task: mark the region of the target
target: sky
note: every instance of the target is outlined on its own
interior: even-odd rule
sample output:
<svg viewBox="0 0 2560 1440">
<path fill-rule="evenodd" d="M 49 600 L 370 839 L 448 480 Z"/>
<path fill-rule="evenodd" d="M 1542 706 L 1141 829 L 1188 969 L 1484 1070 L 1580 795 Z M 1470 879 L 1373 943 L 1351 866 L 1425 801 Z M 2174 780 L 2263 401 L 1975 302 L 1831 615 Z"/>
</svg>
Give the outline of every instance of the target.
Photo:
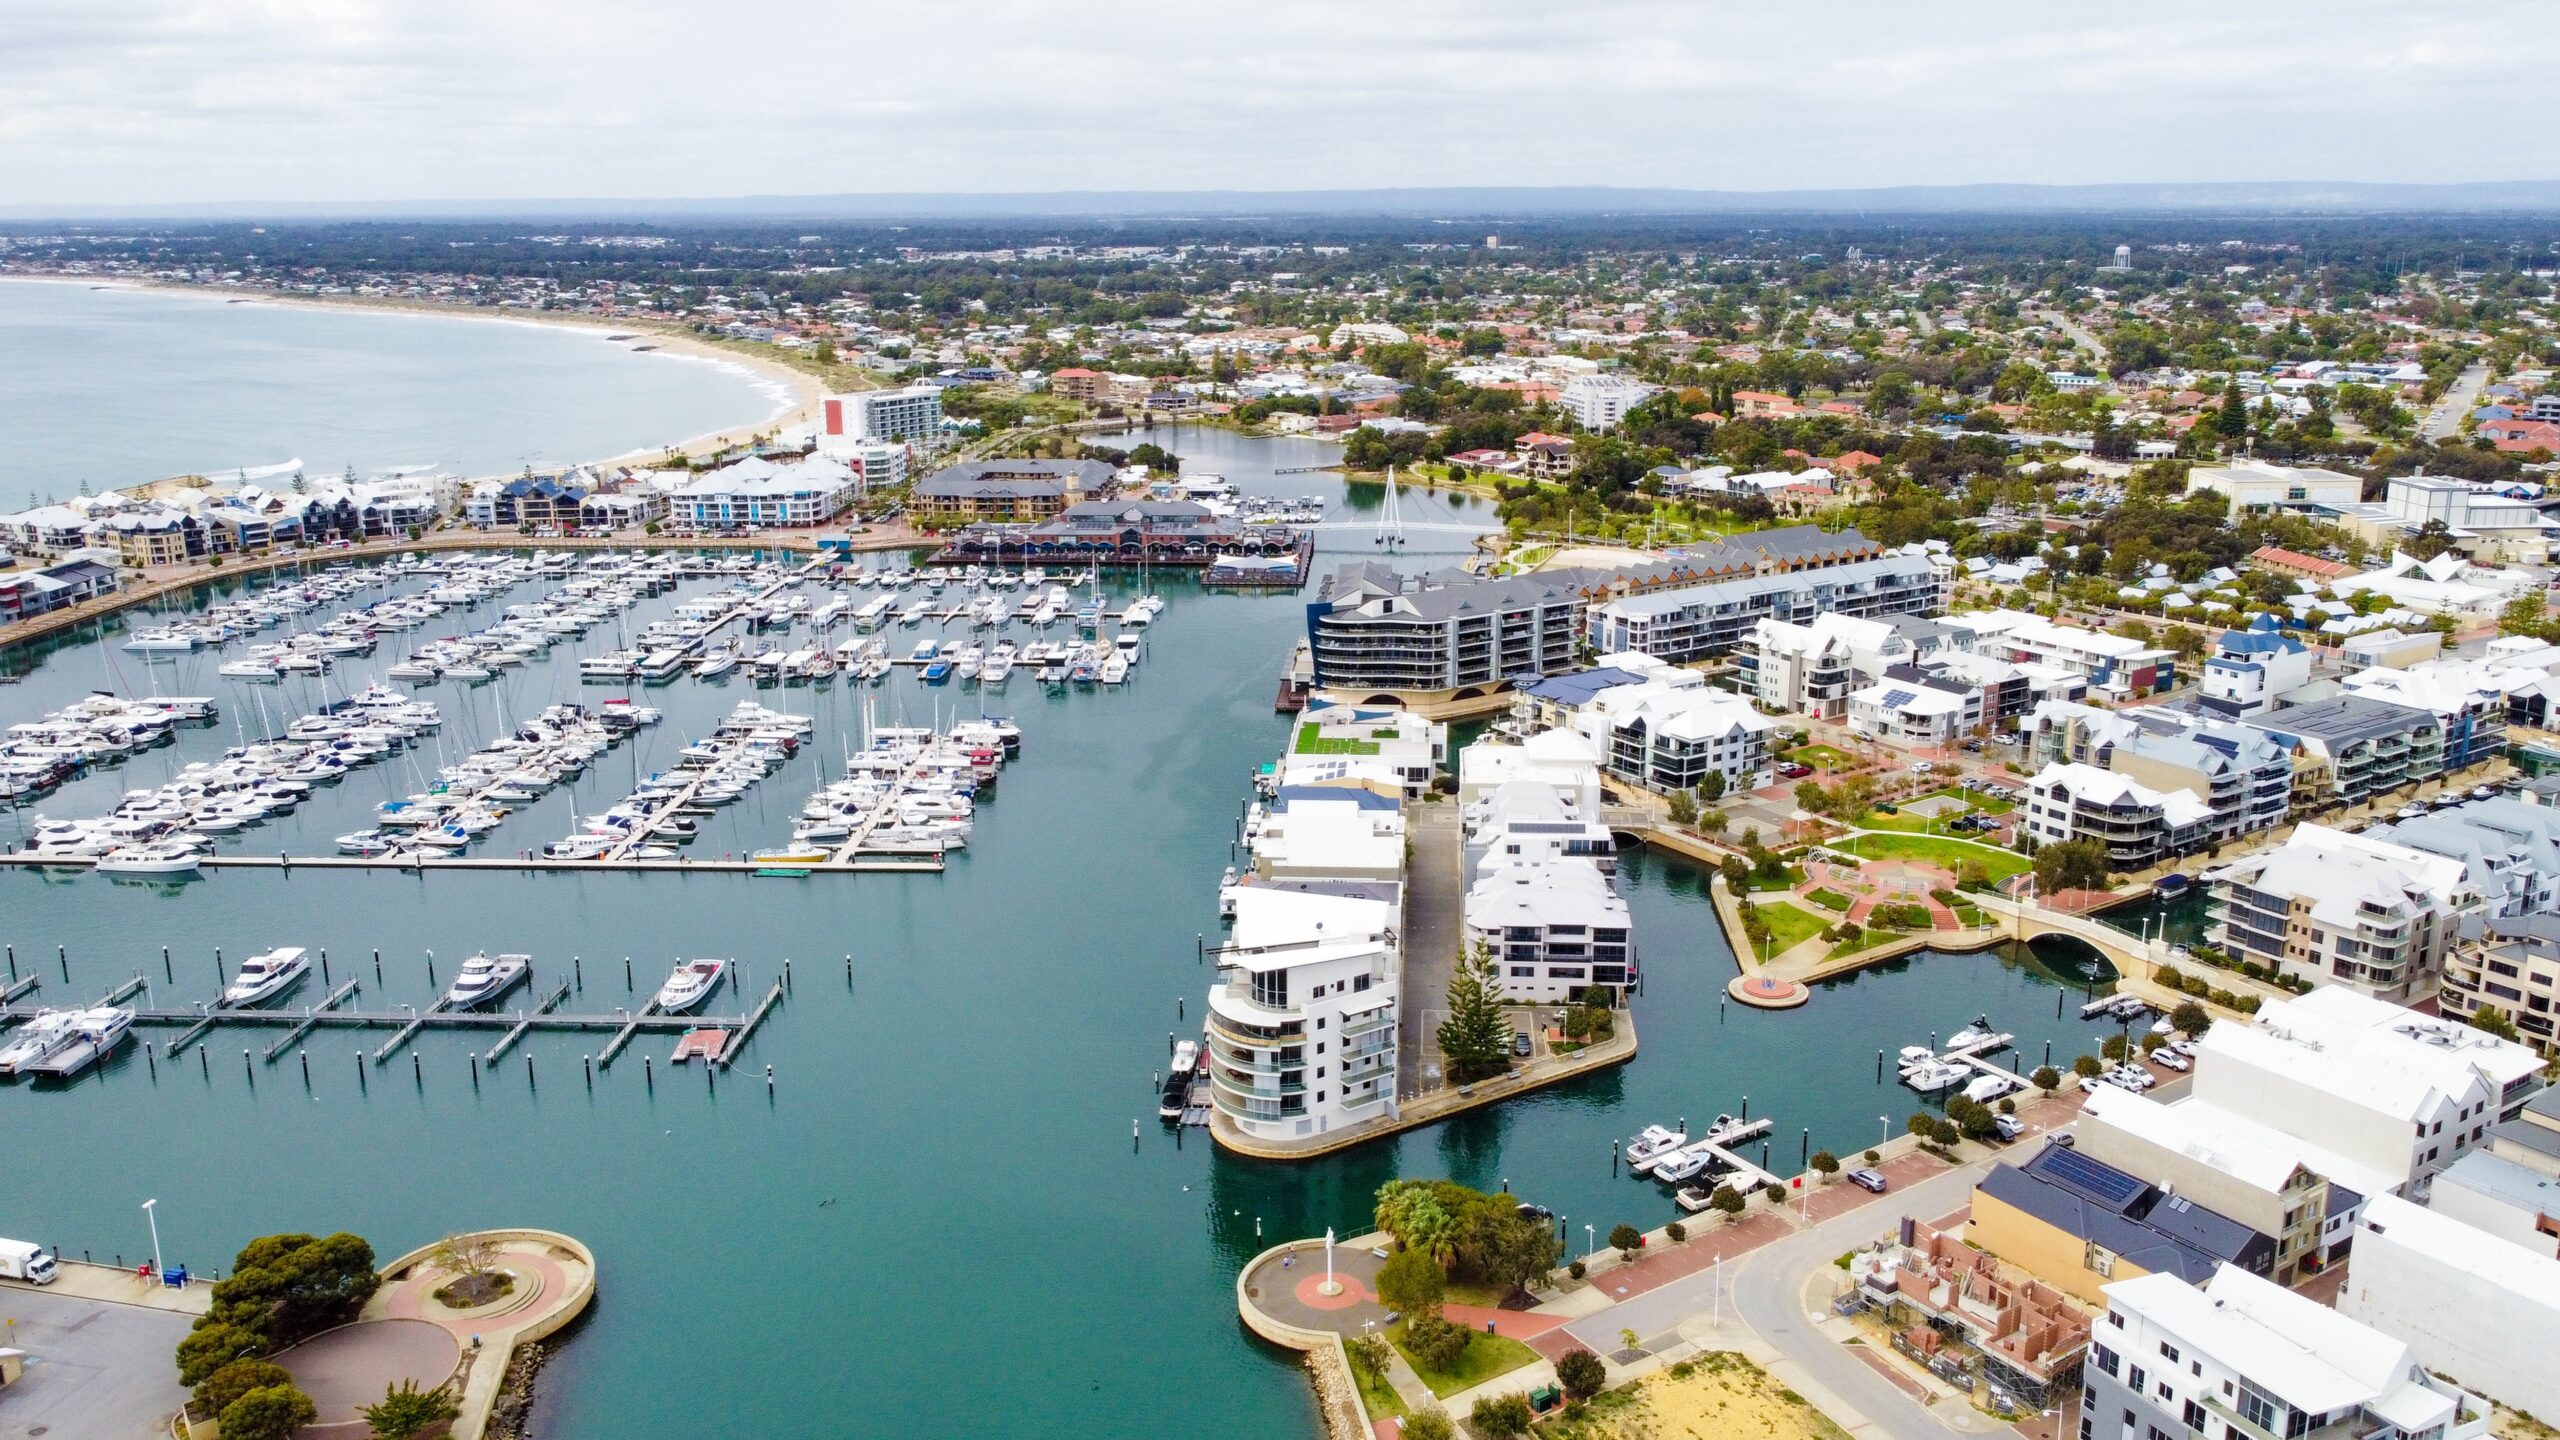
<svg viewBox="0 0 2560 1440">
<path fill-rule="evenodd" d="M 858 0 L 0 0 L 0 194 L 12 208 L 227 203 L 1048 191 L 1600 184 L 1754 190 L 1930 184 L 2313 180 L 2409 182 L 2560 178 L 2560 139 L 2543 104 L 2548 9 L 2528 0 L 2076 3 L 1654 0 L 1336 0 L 891 3 Z"/>
</svg>

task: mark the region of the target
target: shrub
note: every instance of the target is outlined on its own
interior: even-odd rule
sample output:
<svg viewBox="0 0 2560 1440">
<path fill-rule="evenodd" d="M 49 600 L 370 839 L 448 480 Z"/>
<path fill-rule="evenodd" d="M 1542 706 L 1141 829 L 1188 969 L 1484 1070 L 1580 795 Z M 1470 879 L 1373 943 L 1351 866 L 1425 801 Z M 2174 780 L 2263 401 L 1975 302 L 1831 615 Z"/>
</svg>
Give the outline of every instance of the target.
<svg viewBox="0 0 2560 1440">
<path fill-rule="evenodd" d="M 2084 1054 L 2075 1058 L 2072 1063 L 2073 1074 L 2083 1078 L 2094 1077 L 2102 1073 L 2106 1068 L 2103 1062 L 2095 1056 Z"/>
<path fill-rule="evenodd" d="M 2183 974 L 2173 966 L 2165 965 L 2158 966 L 2154 977 L 2157 983 L 2168 988 L 2181 988 L 2185 978 Z"/>
<path fill-rule="evenodd" d="M 1783 1203 L 1787 1197 L 1787 1190 L 1783 1185 L 1773 1182 L 1763 1187 L 1763 1195 L 1772 1203 Z"/>
<path fill-rule="evenodd" d="M 2044 1065 L 2037 1068 L 2030 1077 L 2031 1081 L 2038 1089 L 2048 1092 L 2056 1091 L 2062 1082 L 2058 1071 L 2050 1065 Z"/>
<path fill-rule="evenodd" d="M 1444 1411 L 1434 1408 L 1415 1412 L 1407 1416 L 1401 1427 L 1404 1440 L 1455 1440 L 1454 1424 Z"/>
<path fill-rule="evenodd" d="M 1463 1356 L 1471 1338 L 1469 1330 L 1435 1315 L 1413 1317 L 1406 1324 L 1405 1348 L 1421 1368 L 1443 1373 L 1453 1370 Z"/>
<path fill-rule="evenodd" d="M 386 1385 L 385 1399 L 362 1412 L 376 1440 L 409 1440 L 440 1422 L 457 1417 L 458 1407 L 443 1386 L 421 1392 L 413 1381 L 403 1380 L 397 1387 Z M 1385 1348 L 1373 1337 L 1359 1337 L 1376 1350 Z"/>
<path fill-rule="evenodd" d="M 288 1440 L 301 1429 L 317 1419 L 316 1407 L 305 1392 L 289 1384 L 251 1389 L 230 1404 L 218 1416 L 221 1434 L 231 1440 Z"/>
<path fill-rule="evenodd" d="M 1576 1258 L 1568 1265 L 1568 1272 L 1572 1278 L 1577 1280 L 1584 1279 L 1587 1274 L 1587 1267 L 1585 1261 Z"/>
<path fill-rule="evenodd" d="M 1827 1150 L 1813 1153 L 1808 1163 L 1811 1169 L 1827 1178 L 1837 1173 L 1842 1168 L 1836 1156 Z"/>
<path fill-rule="evenodd" d="M 1665 1233 L 1668 1240 L 1673 1243 L 1680 1243 L 1685 1241 L 1687 1237 L 1685 1225 L 1676 1220 L 1666 1224 Z"/>
<path fill-rule="evenodd" d="M 1879 1151 L 1871 1148 L 1865 1151 L 1862 1158 L 1865 1164 L 1871 1166 L 1878 1164 L 1881 1159 Z"/>
<path fill-rule="evenodd" d="M 1555 1362 L 1557 1380 L 1569 1396 L 1576 1400 L 1587 1400 L 1605 1388 L 1607 1379 L 1605 1364 L 1597 1355 L 1587 1349 L 1577 1347 L 1567 1352 Z"/>
<path fill-rule="evenodd" d="M 1631 1225 L 1621 1223 L 1613 1227 L 1609 1234 L 1609 1244 L 1623 1255 L 1630 1256 L 1644 1245 L 1644 1234 Z"/>
<path fill-rule="evenodd" d="M 224 1364 L 195 1387 L 191 1398 L 196 1408 L 208 1417 L 217 1417 L 234 1402 L 252 1390 L 292 1384 L 292 1377 L 284 1368 L 269 1361 L 256 1358 L 242 1358 Z"/>
<path fill-rule="evenodd" d="M 2190 1001 L 2180 1005 L 2173 1010 L 2169 1018 L 2172 1026 L 2189 1037 L 2198 1037 L 2205 1033 L 2212 1023 L 2212 1018 L 2202 1005 Z"/>
<path fill-rule="evenodd" d="M 1479 1434 L 1497 1440 L 1511 1440 L 1528 1432 L 1534 1416 L 1524 1396 L 1512 1394 L 1498 1397 L 1485 1397 L 1476 1401 L 1470 1412 L 1469 1424 Z"/>
</svg>

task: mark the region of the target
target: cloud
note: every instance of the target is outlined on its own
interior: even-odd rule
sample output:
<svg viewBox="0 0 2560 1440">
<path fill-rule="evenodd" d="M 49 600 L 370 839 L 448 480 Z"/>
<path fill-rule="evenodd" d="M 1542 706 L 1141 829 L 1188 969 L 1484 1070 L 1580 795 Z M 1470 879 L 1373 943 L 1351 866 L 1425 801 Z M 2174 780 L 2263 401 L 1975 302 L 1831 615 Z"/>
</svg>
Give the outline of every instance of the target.
<svg viewBox="0 0 2560 1440">
<path fill-rule="evenodd" d="M 995 0 L 960 7 L 865 0 L 754 0 L 727 6 L 652 0 L 13 0 L 0 24 L 0 192 L 14 205 L 1195 188 L 1291 189 L 1444 184 L 1598 184 L 1770 189 L 1922 183 L 2260 179 L 2421 180 L 2555 177 L 2533 48 L 2498 38 L 2539 32 L 2540 11 L 2520 0 L 2490 0 L 2461 10 L 2348 0 L 2308 9 L 2170 0 L 2134 8 L 1982 1 L 1954 7 L 1858 0 L 1819 5 L 1522 0 L 1301 0 L 1253 7 L 1129 0 L 1108 7 Z"/>
</svg>

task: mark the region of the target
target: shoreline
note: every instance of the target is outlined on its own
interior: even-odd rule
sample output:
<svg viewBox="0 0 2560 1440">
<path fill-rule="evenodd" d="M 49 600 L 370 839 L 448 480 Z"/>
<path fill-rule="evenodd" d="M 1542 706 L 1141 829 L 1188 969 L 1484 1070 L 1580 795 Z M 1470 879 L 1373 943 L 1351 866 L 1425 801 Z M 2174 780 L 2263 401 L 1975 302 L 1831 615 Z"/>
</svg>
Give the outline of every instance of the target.
<svg viewBox="0 0 2560 1440">
<path fill-rule="evenodd" d="M 70 285 L 88 289 L 117 289 L 190 296 L 214 301 L 541 326 L 580 331 L 627 332 L 648 336 L 650 345 L 673 357 L 733 367 L 755 380 L 771 383 L 782 392 L 779 402 L 765 418 L 686 438 L 664 447 L 642 447 L 571 463 L 599 467 L 643 464 L 673 452 L 685 456 L 713 453 L 764 435 L 814 422 L 828 389 L 821 377 L 778 360 L 729 349 L 694 335 L 668 320 L 541 312 L 514 312 L 501 307 L 404 299 L 299 296 L 260 290 L 225 291 L 214 287 L 127 276 L 90 277 L 49 272 L 0 272 L 0 282 Z M 110 488 L 132 491 L 179 477 L 165 476 Z"/>
</svg>

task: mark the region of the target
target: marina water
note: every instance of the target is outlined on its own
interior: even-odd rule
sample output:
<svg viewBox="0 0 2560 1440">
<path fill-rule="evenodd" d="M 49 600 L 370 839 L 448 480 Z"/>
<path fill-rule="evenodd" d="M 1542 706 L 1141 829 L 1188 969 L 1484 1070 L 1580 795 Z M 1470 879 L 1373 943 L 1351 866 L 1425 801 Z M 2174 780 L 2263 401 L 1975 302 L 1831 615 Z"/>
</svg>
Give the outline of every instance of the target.
<svg viewBox="0 0 2560 1440">
<path fill-rule="evenodd" d="M 1765 1015 L 1722 1003 L 1733 967 L 1696 866 L 1643 853 L 1623 860 L 1645 977 L 1633 1064 L 1321 1162 L 1286 1167 L 1231 1160 L 1152 1116 L 1168 1033 L 1197 1034 L 1206 983 L 1196 937 L 1218 940 L 1214 895 L 1252 768 L 1277 753 L 1288 724 L 1270 709 L 1279 668 L 1305 621 L 1300 597 L 1213 592 L 1155 576 L 1169 604 L 1129 685 L 1049 696 L 1023 678 L 983 707 L 1018 718 L 1026 738 L 946 874 L 825 876 L 217 871 L 179 888 L 13 870 L 0 872 L 0 933 L 56 1003 L 143 973 L 158 1004 L 208 998 L 225 962 L 282 943 L 327 948 L 336 976 L 362 979 L 368 1009 L 427 1003 L 474 949 L 531 952 L 547 984 L 581 968 L 580 1013 L 639 1003 L 679 954 L 738 956 L 758 992 L 792 959 L 792 994 L 716 1089 L 651 1036 L 589 1088 L 579 1063 L 602 1036 L 536 1032 L 473 1085 L 463 1035 L 422 1035 L 420 1070 L 358 1062 L 382 1032 L 316 1031 L 307 1091 L 292 1060 L 243 1066 L 237 1031 L 151 1074 L 139 1045 L 75 1086 L 0 1090 L 11 1181 L 0 1194 L 0 1233 L 128 1260 L 148 1246 L 137 1205 L 155 1195 L 168 1257 L 213 1269 L 258 1233 L 349 1228 L 389 1255 L 461 1228 L 534 1224 L 578 1235 L 603 1261 L 600 1301 L 544 1373 L 539 1433 L 582 1438 L 741 1434 L 1307 1436 L 1317 1425 L 1303 1373 L 1238 1327 L 1233 1276 L 1265 1242 L 1366 1226 L 1376 1186 L 1403 1173 L 1509 1188 L 1599 1230 L 1672 1218 L 1665 1191 L 1611 1174 L 1611 1142 L 1647 1124 L 1741 1109 L 1774 1116 L 1777 1169 L 1803 1144 L 1853 1154 L 1917 1107 L 1873 1057 L 1987 1015 L 2035 1057 L 2095 1048 L 2072 973 L 2020 953 L 1913 957 L 1825 987 L 1804 1010 Z M 502 826 L 472 853 L 506 855 L 565 833 L 746 694 L 817 717 L 807 753 L 706 825 L 696 855 L 776 844 L 872 696 L 883 724 L 979 710 L 973 691 L 926 688 L 904 669 L 885 686 L 766 689 L 685 681 L 635 692 L 669 718 Z M 215 680 L 210 656 L 147 669 L 108 638 L 66 642 L 0 700 L 13 724 L 105 683 L 221 696 L 223 722 L 46 799 L 49 814 L 94 814 L 184 759 L 232 742 L 252 688 Z M 1334 447 L 1177 427 L 1147 436 L 1254 492 L 1331 498 L 1319 565 L 1378 555 L 1366 526 L 1381 488 L 1280 470 L 1330 461 Z M 576 682 L 573 659 L 617 644 L 603 629 L 488 687 L 432 686 L 452 755 L 516 710 L 623 692 Z M 420 788 L 401 759 L 360 774 L 229 848 L 318 853 L 386 796 Z M 1466 538 L 1428 525 L 1490 520 L 1490 501 L 1407 493 L 1405 566 L 1457 564 Z M 339 667 L 355 686 L 432 628 Z M 306 685 L 264 688 L 269 706 L 309 708 Z M 669 601 L 630 612 L 633 632 Z"/>
</svg>

